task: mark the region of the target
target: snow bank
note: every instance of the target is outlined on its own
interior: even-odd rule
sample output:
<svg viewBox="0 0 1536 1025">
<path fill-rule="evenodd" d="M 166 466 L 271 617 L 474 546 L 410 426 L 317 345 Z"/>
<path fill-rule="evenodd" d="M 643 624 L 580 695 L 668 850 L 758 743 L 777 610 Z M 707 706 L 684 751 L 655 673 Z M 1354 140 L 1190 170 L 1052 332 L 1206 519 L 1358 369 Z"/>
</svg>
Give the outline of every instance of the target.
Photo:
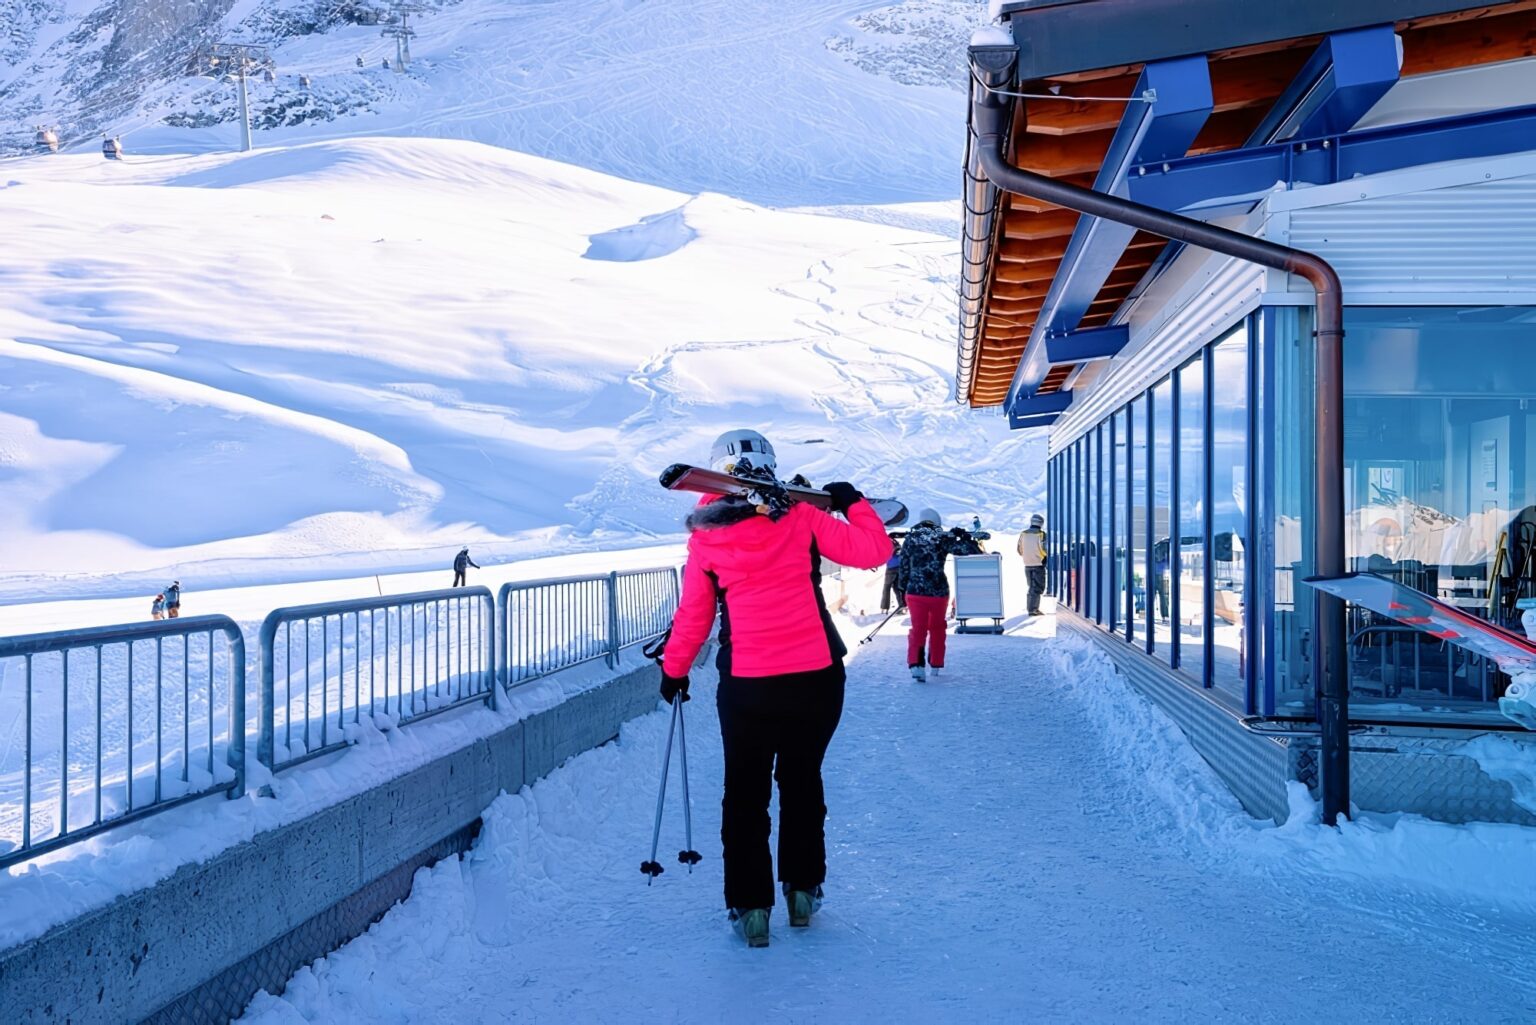
<svg viewBox="0 0 1536 1025">
<path fill-rule="evenodd" d="M 591 236 L 584 258 L 616 262 L 634 262 L 653 259 L 672 254 L 697 237 L 697 232 L 688 225 L 685 216 L 686 206 L 666 212 L 645 217 L 638 223 Z"/>
<path fill-rule="evenodd" d="M 1049 684 L 1082 706 L 1102 731 L 1102 742 L 1117 752 L 1116 769 L 1130 785 L 1156 795 L 1159 806 L 1154 814 L 1174 818 L 1182 845 L 1192 857 L 1247 871 L 1274 872 L 1281 866 L 1330 878 L 1347 877 L 1373 885 L 1412 886 L 1487 903 L 1529 909 L 1536 906 L 1536 891 L 1531 887 L 1530 866 L 1536 863 L 1536 829 L 1497 823 L 1447 824 L 1408 814 L 1387 815 L 1362 812 L 1336 829 L 1320 824 L 1320 808 L 1300 782 L 1289 783 L 1290 817 L 1279 828 L 1250 818 L 1210 766 L 1197 754 L 1170 719 L 1119 675 L 1108 658 L 1091 642 L 1062 631 L 1053 642 L 1054 675 Z"/>
</svg>

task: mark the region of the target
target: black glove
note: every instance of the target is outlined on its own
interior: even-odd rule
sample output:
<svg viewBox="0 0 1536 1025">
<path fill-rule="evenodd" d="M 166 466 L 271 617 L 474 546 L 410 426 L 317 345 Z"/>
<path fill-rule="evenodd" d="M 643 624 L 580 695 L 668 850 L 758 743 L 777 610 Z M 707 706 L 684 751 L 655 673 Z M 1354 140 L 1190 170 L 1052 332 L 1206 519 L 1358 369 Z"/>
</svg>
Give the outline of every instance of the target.
<svg viewBox="0 0 1536 1025">
<path fill-rule="evenodd" d="M 689 678 L 686 674 L 680 677 L 672 677 L 667 675 L 663 671 L 659 692 L 662 699 L 669 705 L 674 702 L 674 698 L 680 695 L 683 701 L 690 700 L 688 692 L 689 684 Z"/>
<path fill-rule="evenodd" d="M 844 513 L 854 504 L 863 498 L 862 494 L 850 483 L 842 481 L 828 483 L 824 488 L 831 498 L 831 510 L 835 512 Z"/>
</svg>

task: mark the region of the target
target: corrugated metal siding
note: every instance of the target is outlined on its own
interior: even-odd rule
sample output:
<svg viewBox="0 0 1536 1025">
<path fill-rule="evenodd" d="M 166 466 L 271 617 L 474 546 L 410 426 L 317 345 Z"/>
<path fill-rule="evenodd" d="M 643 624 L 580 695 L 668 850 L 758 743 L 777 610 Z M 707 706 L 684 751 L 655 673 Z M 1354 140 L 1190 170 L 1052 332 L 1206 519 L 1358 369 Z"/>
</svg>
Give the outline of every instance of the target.
<svg viewBox="0 0 1536 1025">
<path fill-rule="evenodd" d="M 1289 815 L 1286 792 L 1287 756 L 1285 747 L 1274 739 L 1255 735 L 1240 726 L 1235 715 L 1208 695 L 1177 680 L 1160 663 L 1121 640 L 1091 625 L 1071 611 L 1058 607 L 1057 623 L 1097 642 L 1133 686 L 1161 707 L 1187 737 L 1192 747 L 1208 762 L 1252 816 L 1280 823 Z"/>
<path fill-rule="evenodd" d="M 1341 274 L 1347 302 L 1351 293 L 1423 293 L 1486 294 L 1495 301 L 1500 293 L 1536 291 L 1536 175 L 1407 194 L 1382 196 L 1329 206 L 1294 210 L 1290 215 L 1288 244 L 1324 255 Z M 1296 283 L 1292 290 L 1305 290 L 1304 284 Z"/>
</svg>

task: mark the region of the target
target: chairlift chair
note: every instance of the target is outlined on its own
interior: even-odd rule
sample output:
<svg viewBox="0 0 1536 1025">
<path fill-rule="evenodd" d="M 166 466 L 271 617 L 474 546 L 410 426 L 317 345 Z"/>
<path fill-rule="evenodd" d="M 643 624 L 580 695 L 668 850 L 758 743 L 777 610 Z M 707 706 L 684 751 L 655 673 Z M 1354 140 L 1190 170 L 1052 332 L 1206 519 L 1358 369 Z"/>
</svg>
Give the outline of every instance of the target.
<svg viewBox="0 0 1536 1025">
<path fill-rule="evenodd" d="M 104 158 L 110 160 L 117 160 L 121 159 L 123 152 L 123 148 L 120 139 L 116 137 L 109 137 L 104 139 L 102 146 L 102 150 Z"/>
</svg>

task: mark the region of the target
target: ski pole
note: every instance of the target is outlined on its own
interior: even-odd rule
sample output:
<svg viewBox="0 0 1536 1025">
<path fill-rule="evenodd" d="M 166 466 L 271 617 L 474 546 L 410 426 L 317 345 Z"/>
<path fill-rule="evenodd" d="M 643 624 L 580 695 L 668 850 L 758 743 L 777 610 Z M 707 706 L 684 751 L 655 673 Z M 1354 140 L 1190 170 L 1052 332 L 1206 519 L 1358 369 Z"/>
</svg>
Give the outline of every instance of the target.
<svg viewBox="0 0 1536 1025">
<path fill-rule="evenodd" d="M 864 638 L 860 640 L 859 644 L 862 645 L 870 642 L 879 631 L 893 618 L 900 613 L 900 606 L 894 610 Z"/>
<path fill-rule="evenodd" d="M 676 714 L 678 729 L 678 738 L 684 798 L 685 835 L 686 849 L 679 852 L 679 861 L 688 866 L 690 875 L 692 866 L 700 862 L 702 856 L 692 848 L 691 825 L 691 799 L 689 793 L 689 785 L 686 752 L 686 742 L 685 719 L 681 710 L 681 695 L 674 700 L 677 707 Z M 655 855 L 653 846 L 653 860 Z"/>
<path fill-rule="evenodd" d="M 678 724 L 681 706 L 681 701 L 674 697 L 673 702 L 673 713 L 670 725 L 662 764 L 660 786 L 656 808 L 652 847 L 650 859 L 642 863 L 641 871 L 648 876 L 648 885 L 665 870 L 656 859 L 659 842 L 659 833 L 669 771 L 672 740 Z"/>
</svg>

